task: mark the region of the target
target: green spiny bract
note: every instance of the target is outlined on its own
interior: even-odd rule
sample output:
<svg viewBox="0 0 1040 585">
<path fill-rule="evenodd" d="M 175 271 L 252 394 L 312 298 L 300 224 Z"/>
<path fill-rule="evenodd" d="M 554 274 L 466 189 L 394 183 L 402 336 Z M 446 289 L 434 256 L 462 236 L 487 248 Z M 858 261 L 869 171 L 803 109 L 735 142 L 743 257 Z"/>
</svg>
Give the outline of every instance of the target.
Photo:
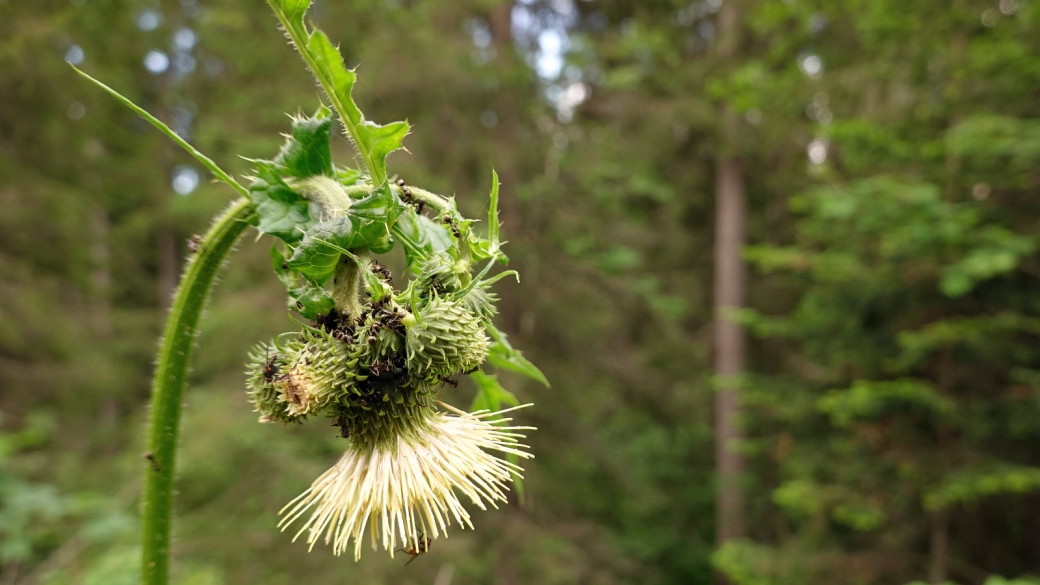
<svg viewBox="0 0 1040 585">
<path fill-rule="evenodd" d="M 303 417 L 293 415 L 289 413 L 288 405 L 283 399 L 277 381 L 284 376 L 290 362 L 286 355 L 274 345 L 259 343 L 252 350 L 246 372 L 247 378 L 248 395 L 257 412 L 261 412 L 260 421 L 265 422 L 273 421 L 284 422 L 301 422 Z"/>
<path fill-rule="evenodd" d="M 282 386 L 283 397 L 289 404 L 289 413 L 309 414 L 324 411 L 352 390 L 357 381 L 358 347 L 333 338 L 323 331 L 318 332 L 304 331 Z"/>
<path fill-rule="evenodd" d="M 262 343 L 255 348 L 247 369 L 247 380 L 250 398 L 262 416 L 261 420 L 288 422 L 300 421 L 308 415 L 322 412 L 350 391 L 357 380 L 356 365 L 358 361 L 358 348 L 335 339 L 325 333 L 306 330 L 297 338 L 287 343 L 282 348 Z"/>
<path fill-rule="evenodd" d="M 422 264 L 421 271 L 416 282 L 417 288 L 421 291 L 430 291 L 438 293 L 454 292 L 460 289 L 463 285 L 454 260 L 445 254 L 435 254 L 430 257 Z"/>
<path fill-rule="evenodd" d="M 493 318 L 497 313 L 496 303 L 498 302 L 498 295 L 478 284 L 466 293 L 461 300 L 462 304 L 467 311 L 477 316 L 484 321 L 490 323 Z"/>
<path fill-rule="evenodd" d="M 407 363 L 410 372 L 423 379 L 434 380 L 469 371 L 480 366 L 487 354 L 488 340 L 480 317 L 469 311 L 460 303 L 435 295 L 419 309 L 417 315 L 410 315 L 403 320 L 406 330 Z"/>
</svg>

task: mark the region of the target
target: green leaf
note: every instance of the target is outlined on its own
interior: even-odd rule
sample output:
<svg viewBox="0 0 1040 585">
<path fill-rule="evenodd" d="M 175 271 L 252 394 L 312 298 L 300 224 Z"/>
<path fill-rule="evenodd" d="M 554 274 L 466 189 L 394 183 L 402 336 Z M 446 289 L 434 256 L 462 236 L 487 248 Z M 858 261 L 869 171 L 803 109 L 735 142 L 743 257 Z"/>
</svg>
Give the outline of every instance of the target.
<svg viewBox="0 0 1040 585">
<path fill-rule="evenodd" d="M 297 271 L 312 282 L 320 286 L 327 282 L 335 271 L 341 252 L 330 244 L 349 249 L 364 244 L 356 242 L 360 239 L 350 216 L 344 216 L 321 222 L 308 231 L 300 244 L 296 248 L 287 263 L 290 268 Z"/>
<path fill-rule="evenodd" d="M 508 264 L 509 259 L 502 250 L 502 243 L 500 239 L 500 231 L 501 225 L 498 208 L 500 183 L 497 172 L 493 171 L 493 181 L 488 210 L 488 235 L 487 239 L 472 235 L 472 231 L 466 231 L 470 234 L 468 244 L 473 257 L 478 260 L 489 259 L 494 259 L 504 264 Z M 464 223 L 467 228 L 472 221 L 467 219 Z"/>
<path fill-rule="evenodd" d="M 926 491 L 923 497 L 924 506 L 930 510 L 942 509 L 954 504 L 969 504 L 988 496 L 1011 493 L 1028 493 L 1040 490 L 1040 468 L 1007 463 L 1002 463 L 979 468 L 960 469 L 942 479 L 937 485 Z"/>
<path fill-rule="evenodd" d="M 497 254 L 501 247 L 501 243 L 499 239 L 501 226 L 498 209 L 500 181 L 496 171 L 493 170 L 493 183 L 490 195 L 488 214 L 488 238 L 490 242 L 489 251 L 491 255 Z"/>
<path fill-rule="evenodd" d="M 384 187 L 352 204 L 346 215 L 321 222 L 308 229 L 302 241 L 288 262 L 289 267 L 297 271 L 316 284 L 322 285 L 332 276 L 342 251 L 366 246 L 374 246 L 379 250 L 387 250 L 389 227 L 400 215 L 403 205 L 393 194 L 389 188 Z"/>
<path fill-rule="evenodd" d="M 281 251 L 277 247 L 272 246 L 271 253 L 272 263 L 276 274 L 286 287 L 290 298 L 286 301 L 290 309 L 299 312 L 304 318 L 314 319 L 319 315 L 328 314 L 334 306 L 334 301 L 328 291 L 319 286 L 315 286 L 305 279 L 301 279 L 298 273 L 289 268 L 287 261 Z"/>
<path fill-rule="evenodd" d="M 541 383 L 547 387 L 551 386 L 547 379 L 541 371 L 518 351 L 512 348 L 505 335 L 494 326 L 489 324 L 488 330 L 494 340 L 490 346 L 487 361 L 495 367 L 514 372 Z"/>
<path fill-rule="evenodd" d="M 403 139 L 410 129 L 408 122 L 396 122 L 382 126 L 366 120 L 354 101 L 351 94 L 356 78 L 355 72 L 346 68 L 339 52 L 320 29 L 309 33 L 304 22 L 304 15 L 311 2 L 302 0 L 268 0 L 291 40 L 328 96 L 343 121 L 345 128 L 361 155 L 369 171 L 373 185 L 380 186 L 386 184 L 387 174 L 385 159 L 393 151 L 401 148 Z"/>
<path fill-rule="evenodd" d="M 374 165 L 379 172 L 373 174 L 373 184 L 380 185 L 386 181 L 386 165 L 385 161 L 389 154 L 402 147 L 403 140 L 410 130 L 410 125 L 403 121 L 394 122 L 384 125 L 378 125 L 369 121 L 364 121 L 358 129 L 358 133 L 355 137 L 356 141 L 363 142 L 371 157 L 370 172 Z"/>
<path fill-rule="evenodd" d="M 955 410 L 955 405 L 949 398 L 938 392 L 929 381 L 912 378 L 901 378 L 894 380 L 879 381 L 871 380 L 856 380 L 849 388 L 829 391 L 817 401 L 818 408 L 829 415 L 833 424 L 839 427 L 846 427 L 859 420 L 878 417 L 895 407 L 906 407 L 912 405 L 938 416 L 950 416 Z"/>
<path fill-rule="evenodd" d="M 394 232 L 402 241 L 409 267 L 417 269 L 426 258 L 452 249 L 451 237 L 446 228 L 423 215 L 418 214 L 411 206 L 405 208 L 394 227 Z"/>
<path fill-rule="evenodd" d="M 203 165 L 210 170 L 217 179 L 227 184 L 243 195 L 248 195 L 248 191 L 223 170 L 212 160 L 197 150 L 162 122 L 124 96 L 108 86 L 75 67 L 70 65 L 78 74 L 95 84 L 142 117 L 170 138 Z"/>
<path fill-rule="evenodd" d="M 471 412 L 482 410 L 495 411 L 501 410 L 504 404 L 511 406 L 519 406 L 519 400 L 499 383 L 496 377 L 486 374 L 480 370 L 469 374 L 478 390 L 470 409 Z"/>
<path fill-rule="evenodd" d="M 303 238 L 305 231 L 314 223 L 310 212 L 310 203 L 290 188 L 275 171 L 272 163 L 265 161 L 258 161 L 257 177 L 249 187 L 248 197 L 255 207 L 259 221 L 257 228 L 260 232 L 275 236 L 290 244 L 297 242 Z"/>
<path fill-rule="evenodd" d="M 284 174 L 294 177 L 303 178 L 319 175 L 336 176 L 332 163 L 329 143 L 332 124 L 331 111 L 322 106 L 312 118 L 293 118 L 291 134 L 273 162 L 284 168 Z"/>
</svg>

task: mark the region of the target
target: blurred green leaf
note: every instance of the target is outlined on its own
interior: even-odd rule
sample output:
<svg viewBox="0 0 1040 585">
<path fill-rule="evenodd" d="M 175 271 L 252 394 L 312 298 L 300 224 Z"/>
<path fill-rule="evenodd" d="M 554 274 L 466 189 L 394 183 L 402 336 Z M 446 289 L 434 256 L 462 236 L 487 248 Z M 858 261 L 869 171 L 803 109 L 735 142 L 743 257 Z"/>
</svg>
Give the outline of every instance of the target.
<svg viewBox="0 0 1040 585">
<path fill-rule="evenodd" d="M 498 368 L 514 372 L 539 382 L 547 387 L 551 386 L 542 372 L 522 355 L 519 351 L 512 348 L 504 334 L 492 325 L 488 324 L 488 329 L 493 341 L 489 348 L 489 353 L 487 357 L 488 362 Z"/>
</svg>

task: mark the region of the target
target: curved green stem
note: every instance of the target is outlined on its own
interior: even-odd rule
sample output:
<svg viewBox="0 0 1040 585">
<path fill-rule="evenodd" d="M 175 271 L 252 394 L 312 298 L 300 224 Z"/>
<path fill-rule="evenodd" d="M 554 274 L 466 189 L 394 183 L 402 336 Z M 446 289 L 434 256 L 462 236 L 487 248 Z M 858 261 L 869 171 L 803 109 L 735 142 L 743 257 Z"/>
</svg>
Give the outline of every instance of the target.
<svg viewBox="0 0 1040 585">
<path fill-rule="evenodd" d="M 218 273 L 226 258 L 248 226 L 255 207 L 245 199 L 239 199 L 220 215 L 203 239 L 196 254 L 188 264 L 177 291 L 167 319 L 153 383 L 149 439 L 142 506 L 142 584 L 147 585 L 164 585 L 168 583 L 173 485 L 177 440 L 182 402 L 188 368 L 200 317 Z"/>
</svg>

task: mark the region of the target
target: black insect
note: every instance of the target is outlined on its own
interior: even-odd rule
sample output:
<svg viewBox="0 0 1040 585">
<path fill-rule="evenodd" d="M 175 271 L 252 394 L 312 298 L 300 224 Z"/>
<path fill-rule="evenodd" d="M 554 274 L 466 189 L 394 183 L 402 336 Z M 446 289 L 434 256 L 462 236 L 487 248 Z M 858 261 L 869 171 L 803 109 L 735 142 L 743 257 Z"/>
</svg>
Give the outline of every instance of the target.
<svg viewBox="0 0 1040 585">
<path fill-rule="evenodd" d="M 383 265 L 377 261 L 373 260 L 370 264 L 370 267 L 373 273 L 381 275 L 387 283 L 392 283 L 392 274 L 390 270 L 387 266 Z"/>
<path fill-rule="evenodd" d="M 159 466 L 154 454 L 150 451 L 144 454 L 143 457 L 148 460 L 151 464 L 152 469 L 157 472 L 160 471 L 160 466 Z"/>
<path fill-rule="evenodd" d="M 394 552 L 404 552 L 412 557 L 405 565 L 406 566 L 412 562 L 421 555 L 427 552 L 433 540 L 426 538 L 425 534 L 420 534 L 417 543 L 407 545 L 403 548 Z"/>
<path fill-rule="evenodd" d="M 401 197 L 402 201 L 415 207 L 418 214 L 422 214 L 425 209 L 425 200 L 415 198 L 414 195 L 403 179 L 398 179 L 397 184 L 401 189 L 402 193 Z"/>
<path fill-rule="evenodd" d="M 453 217 L 449 214 L 444 214 L 441 219 L 442 223 L 448 226 L 450 230 L 456 239 L 461 239 L 461 234 L 459 229 Z"/>
<path fill-rule="evenodd" d="M 275 364 L 277 356 L 269 356 L 262 371 L 262 374 L 265 382 L 272 383 L 278 375 L 278 369 Z"/>
<path fill-rule="evenodd" d="M 334 422 L 331 426 L 339 427 L 340 431 L 340 438 L 349 438 L 350 436 L 349 423 L 347 417 L 342 415 L 337 417 Z"/>
<path fill-rule="evenodd" d="M 447 385 L 453 388 L 457 388 L 459 384 L 458 380 L 448 377 L 440 377 L 441 386 Z"/>
</svg>

